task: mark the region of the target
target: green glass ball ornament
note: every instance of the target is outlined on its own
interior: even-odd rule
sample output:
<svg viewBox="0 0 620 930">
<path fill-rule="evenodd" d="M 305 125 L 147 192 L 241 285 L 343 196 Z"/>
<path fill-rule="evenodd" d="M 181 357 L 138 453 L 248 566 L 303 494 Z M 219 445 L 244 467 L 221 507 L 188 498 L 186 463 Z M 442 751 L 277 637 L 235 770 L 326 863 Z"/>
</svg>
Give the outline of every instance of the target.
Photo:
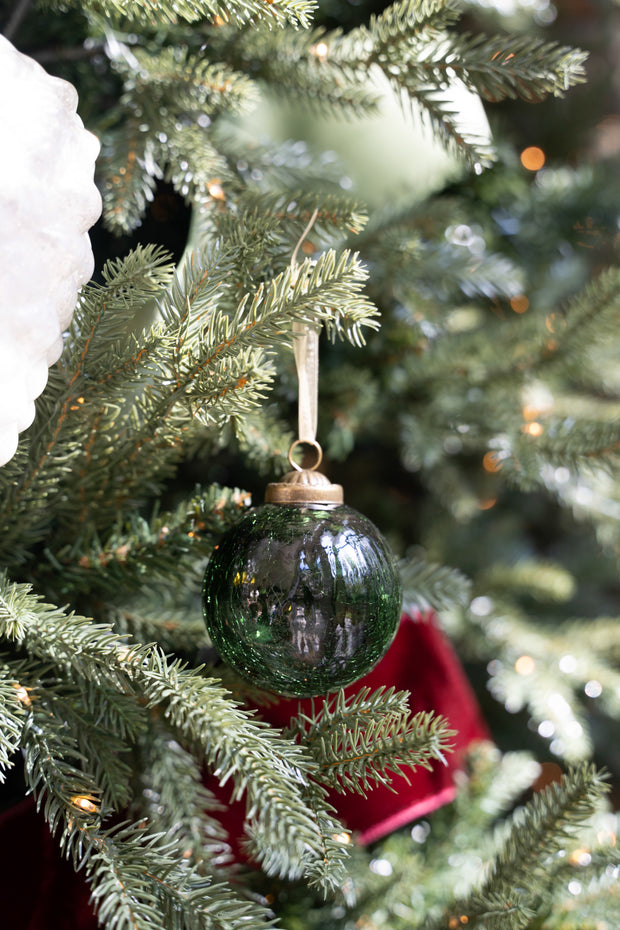
<svg viewBox="0 0 620 930">
<path fill-rule="evenodd" d="M 266 690 L 289 696 L 306 697 L 329 693 L 366 675 L 385 653 L 395 635 L 401 614 L 401 585 L 386 539 L 368 519 L 342 503 L 342 488 L 312 469 L 289 472 L 282 482 L 268 485 L 264 505 L 250 510 L 222 537 L 208 564 L 203 585 L 203 611 L 210 639 L 222 658 L 247 679 Z"/>
</svg>

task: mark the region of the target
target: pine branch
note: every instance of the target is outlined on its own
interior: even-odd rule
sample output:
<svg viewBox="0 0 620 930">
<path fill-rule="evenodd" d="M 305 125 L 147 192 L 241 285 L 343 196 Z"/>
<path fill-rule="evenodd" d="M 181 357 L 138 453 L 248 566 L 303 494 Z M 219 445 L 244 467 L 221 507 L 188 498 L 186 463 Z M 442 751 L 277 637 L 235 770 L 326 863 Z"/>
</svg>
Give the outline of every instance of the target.
<svg viewBox="0 0 620 930">
<path fill-rule="evenodd" d="M 277 271 L 288 265 L 295 246 L 314 212 L 318 210 L 310 236 L 304 244 L 316 252 L 320 246 L 328 246 L 343 229 L 355 235 L 364 228 L 368 217 L 364 208 L 341 194 L 322 190 L 305 190 L 300 187 L 288 187 L 284 191 L 280 189 L 267 192 L 248 189 L 240 196 L 236 205 L 235 216 L 225 211 L 215 219 L 217 233 L 226 241 L 243 243 L 245 250 L 250 251 L 257 238 L 264 237 L 266 242 L 280 252 L 282 265 Z M 250 268 L 250 261 L 245 260 L 244 265 Z"/>
<path fill-rule="evenodd" d="M 509 752 L 501 754 L 490 742 L 476 745 L 467 755 L 467 760 L 469 779 L 466 785 L 457 795 L 455 802 L 456 822 L 461 817 L 469 819 L 475 810 L 476 818 L 476 827 L 481 830 L 496 823 L 500 815 L 504 815 L 512 810 L 525 792 L 530 789 L 540 774 L 541 769 L 539 763 L 527 752 Z"/>
<path fill-rule="evenodd" d="M 84 759 L 79 749 L 75 738 L 64 724 L 53 712 L 49 703 L 36 701 L 31 705 L 22 736 L 22 747 L 24 758 L 24 771 L 27 785 L 36 798 L 37 811 L 43 807 L 46 820 L 53 834 L 60 828 L 71 832 L 82 827 L 98 827 L 101 822 L 101 789 L 90 772 L 84 768 Z"/>
<path fill-rule="evenodd" d="M 158 648 L 127 645 L 108 625 L 94 623 L 74 614 L 68 615 L 31 594 L 28 586 L 5 583 L 0 588 L 0 630 L 6 637 L 8 628 L 19 631 L 14 640 L 31 655 L 51 661 L 66 672 L 124 691 L 138 691 L 147 707 L 161 706 L 164 716 L 220 779 L 234 781 L 233 798 L 246 797 L 248 833 L 254 838 L 253 852 L 257 861 L 276 875 L 340 883 L 346 845 L 336 839 L 343 831 L 312 780 L 317 770 L 301 749 L 258 722 L 229 699 L 218 683 L 186 669 L 180 661 L 170 663 Z M 308 797 L 312 796 L 312 808 L 308 814 Z"/>
<path fill-rule="evenodd" d="M 475 928 L 485 928 L 485 930 L 523 930 L 531 925 L 532 920 L 538 915 L 533 897 L 526 892 L 498 892 L 500 893 L 475 894 L 463 905 L 459 903 L 449 911 L 445 918 L 431 926 L 432 930 L 438 930 L 443 927 L 460 926 L 466 922 L 461 919 L 467 917 L 467 924 Z M 461 906 L 469 907 L 467 911 L 462 911 Z"/>
<path fill-rule="evenodd" d="M 147 28 L 154 25 L 172 25 L 219 19 L 240 26 L 257 22 L 265 22 L 271 26 L 282 26 L 289 23 L 296 28 L 307 28 L 316 7 L 312 0 L 280 0 L 276 3 L 266 4 L 256 0 L 182 0 L 87 0 L 83 2 L 79 1 L 78 8 L 83 9 L 91 16 L 109 20 L 117 19 L 125 27 Z M 45 0 L 44 5 L 53 10 L 66 8 L 56 0 Z"/>
<path fill-rule="evenodd" d="M 139 342 L 127 327 L 136 321 L 141 330 L 141 313 L 150 308 L 172 282 L 174 270 L 169 254 L 158 245 L 138 245 L 124 257 L 107 261 L 101 271 L 102 285 L 92 282 L 81 290 L 61 360 L 62 366 L 70 377 L 70 386 L 77 383 L 94 393 L 106 385 L 112 385 L 118 382 L 132 384 L 139 367 L 147 362 L 153 363 L 153 357 L 161 340 L 160 330 L 147 328 L 140 335 Z M 80 382 L 84 374 L 88 375 L 87 383 Z"/>
<path fill-rule="evenodd" d="M 507 257 L 487 250 L 483 243 L 476 243 L 480 246 L 476 253 L 466 246 L 448 245 L 444 242 L 430 242 L 425 245 L 421 257 L 421 266 L 418 273 L 421 286 L 426 291 L 434 294 L 439 299 L 452 299 L 459 293 L 470 299 L 482 297 L 489 299 L 514 296 L 523 292 L 523 276 L 521 270 Z"/>
<path fill-rule="evenodd" d="M 158 152 L 159 146 L 140 129 L 141 123 L 135 119 L 127 119 L 118 130 L 108 132 L 103 140 L 102 149 L 98 164 L 98 173 L 102 175 L 101 188 L 103 211 L 102 216 L 107 227 L 117 234 L 131 232 L 140 226 L 148 206 L 153 200 L 157 182 L 164 175 L 159 165 Z"/>
<path fill-rule="evenodd" d="M 142 348 L 126 334 L 127 311 L 134 313 L 160 290 L 171 274 L 166 255 L 160 248 L 150 247 L 138 249 L 124 260 L 109 264 L 104 271 L 104 286 L 85 288 L 76 312 L 63 359 L 50 373 L 47 389 L 37 402 L 38 417 L 22 441 L 15 457 L 0 472 L 0 496 L 3 501 L 0 553 L 5 565 L 19 564 L 30 547 L 45 536 L 54 518 L 60 516 L 64 508 L 72 506 L 71 518 L 85 507 L 87 466 L 90 462 L 98 442 L 108 449 L 109 441 L 100 432 L 106 421 L 98 393 L 110 391 L 114 385 L 133 386 L 142 367 L 153 374 L 152 358 L 158 339 L 146 339 Z M 117 362 L 110 367 L 110 352 L 118 351 Z M 96 485 L 98 478 L 87 473 L 89 480 Z"/>
<path fill-rule="evenodd" d="M 620 675 L 614 650 L 609 644 L 614 642 L 618 623 L 601 620 L 601 630 L 607 629 L 608 639 L 598 639 L 597 630 L 599 621 L 583 619 L 551 625 L 531 622 L 513 602 L 498 599 L 492 591 L 494 602 L 494 621 L 485 641 L 478 638 L 477 650 L 498 661 L 490 668 L 489 691 L 499 702 L 515 711 L 526 708 L 531 717 L 554 741 L 554 751 L 573 761 L 591 756 L 593 739 L 589 731 L 590 709 L 583 704 L 589 682 L 597 682 L 602 690 L 597 703 L 613 716 L 620 710 L 617 690 L 620 686 Z M 567 669 L 561 658 L 566 656 L 574 656 L 574 668 L 571 662 Z M 518 660 L 525 656 L 525 666 Z M 591 699 L 587 696 L 585 704 L 589 705 Z"/>
<path fill-rule="evenodd" d="M 214 392 L 223 417 L 233 410 L 243 412 L 252 400 L 238 395 L 253 380 L 265 384 L 260 355 L 244 340 L 235 353 L 234 338 L 224 347 L 229 358 L 230 371 L 221 360 L 210 371 L 211 354 L 205 358 L 194 355 L 202 328 L 199 314 L 209 311 L 218 289 L 230 271 L 235 250 L 215 254 L 209 266 L 210 275 L 200 266 L 196 285 L 189 276 L 191 293 L 176 294 L 181 304 L 180 313 L 169 307 L 170 324 L 153 326 L 141 349 L 129 338 L 113 370 L 98 371 L 103 350 L 115 350 L 116 327 L 106 318 L 123 309 L 133 293 L 139 302 L 143 280 L 149 296 L 160 285 L 162 253 L 146 249 L 109 268 L 106 286 L 87 290 L 83 313 L 78 314 L 71 340 L 73 370 L 70 378 L 54 377 L 40 405 L 40 416 L 31 431 L 30 467 L 25 468 L 22 458 L 19 479 L 7 485 L 4 535 L 9 565 L 15 557 L 11 547 L 17 534 L 26 542 L 41 538 L 54 517 L 74 532 L 85 520 L 97 527 L 109 526 L 123 500 L 134 494 L 141 498 L 158 487 L 157 478 L 166 474 L 181 454 L 181 439 L 193 421 L 194 407 L 184 394 L 200 389 L 195 380 L 205 371 L 203 406 L 212 402 Z M 33 507 L 42 494 L 45 498 L 46 507 Z M 107 298 L 117 303 L 103 314 Z M 148 262 L 143 274 L 138 273 L 143 262 Z M 5 480 L 15 479 L 10 468 Z M 192 316 L 193 303 L 198 305 Z"/>
<path fill-rule="evenodd" d="M 339 80 L 353 82 L 375 65 L 380 68 L 405 106 L 424 113 L 433 131 L 449 149 L 461 154 L 473 165 L 488 166 L 494 159 L 493 148 L 488 142 L 463 129 L 445 91 L 460 81 L 492 102 L 519 95 L 529 101 L 539 100 L 550 94 L 561 95 L 572 86 L 584 80 L 585 53 L 525 36 L 474 37 L 450 34 L 447 29 L 459 16 L 454 5 L 400 0 L 364 26 L 359 27 L 343 37 L 337 32 L 325 35 L 321 41 L 325 50 L 321 56 L 321 63 L 330 62 L 326 72 L 340 70 Z"/>
<path fill-rule="evenodd" d="M 203 56 L 191 53 L 183 46 L 168 46 L 161 49 L 135 47 L 131 49 L 116 42 L 110 46 L 112 57 L 118 69 L 128 77 L 122 102 L 129 110 L 140 108 L 142 117 L 154 131 L 160 127 L 161 111 L 174 113 L 177 118 L 205 114 L 215 117 L 219 112 L 242 113 L 256 103 L 256 91 L 253 82 L 246 75 L 232 70 L 221 62 L 211 62 Z"/>
<path fill-rule="evenodd" d="M 121 702 L 117 693 L 90 682 L 81 682 L 77 688 L 67 684 L 52 686 L 47 681 L 38 698 L 35 718 L 39 725 L 52 719 L 65 726 L 75 737 L 76 758 L 82 761 L 79 769 L 83 770 L 86 759 L 93 783 L 99 790 L 99 803 L 108 810 L 123 810 L 130 801 L 132 769 L 127 738 L 134 739 L 145 729 L 144 712 L 137 704 L 133 696 Z M 128 705 L 133 705 L 135 712 L 128 711 Z M 92 788 L 90 797 L 96 797 Z"/>
<path fill-rule="evenodd" d="M 162 593 L 157 587 L 152 592 L 154 604 L 142 603 L 141 597 L 137 604 L 130 602 L 124 606 L 109 610 L 107 616 L 113 624 L 115 631 L 135 642 L 145 644 L 156 642 L 167 653 L 194 655 L 202 647 L 209 643 L 203 618 L 196 618 L 195 604 L 190 610 L 177 606 L 166 606 L 162 608 Z"/>
<path fill-rule="evenodd" d="M 375 318 L 378 311 L 360 292 L 368 275 L 357 255 L 345 250 L 338 256 L 335 251 L 329 250 L 322 253 L 318 260 L 306 259 L 296 270 L 287 269 L 268 284 L 259 286 L 253 296 L 249 296 L 240 303 L 238 313 L 241 319 L 248 319 L 248 326 L 255 325 L 255 320 L 264 320 L 271 322 L 269 318 L 282 303 L 296 321 L 307 322 L 313 317 L 323 322 L 330 336 L 346 337 L 352 343 L 359 346 L 364 344 L 363 327 L 378 328 Z"/>
<path fill-rule="evenodd" d="M 197 560 L 210 554 L 214 539 L 238 519 L 247 502 L 246 493 L 213 485 L 206 489 L 196 488 L 194 495 L 179 505 L 175 511 L 159 513 L 157 506 L 149 521 L 136 514 L 129 515 L 127 525 L 114 527 L 103 541 L 89 526 L 85 536 L 79 537 L 69 545 L 53 551 L 47 548 L 48 565 L 40 565 L 40 578 L 42 583 L 54 584 L 54 578 L 61 572 L 63 592 L 105 592 L 114 600 L 114 593 L 122 590 L 123 597 L 144 587 L 191 572 Z"/>
<path fill-rule="evenodd" d="M 232 48 L 232 38 L 222 52 L 238 62 L 251 57 L 255 76 L 281 91 L 302 96 L 329 109 L 369 113 L 377 102 L 366 82 L 373 69 L 381 70 L 405 108 L 424 115 L 432 130 L 448 149 L 456 151 L 479 169 L 492 163 L 495 156 L 491 143 L 464 128 L 447 91 L 462 84 L 492 102 L 518 96 L 533 102 L 552 94 L 559 96 L 584 79 L 585 53 L 527 36 L 475 37 L 451 34 L 448 30 L 461 15 L 453 4 L 401 0 L 370 20 L 369 26 L 360 26 L 343 36 L 339 29 L 330 32 L 318 30 L 308 36 L 288 32 L 252 35 L 242 38 L 243 51 Z"/>
<path fill-rule="evenodd" d="M 192 755 L 185 751 L 159 719 L 154 718 L 140 745 L 140 762 L 138 769 L 141 788 L 137 794 L 135 815 L 138 820 L 143 816 L 147 818 L 152 832 L 165 835 L 174 840 L 184 862 L 189 865 L 198 865 L 202 873 L 217 868 L 221 876 L 223 866 L 231 863 L 232 853 L 226 841 L 226 832 L 213 814 L 224 809 L 224 805 L 216 799 L 203 783 L 201 770 Z"/>
<path fill-rule="evenodd" d="M 525 807 L 517 810 L 508 824 L 494 860 L 490 867 L 481 892 L 504 885 L 509 888 L 529 887 L 535 875 L 538 880 L 546 878 L 546 859 L 559 849 L 564 841 L 574 836 L 577 829 L 591 817 L 599 802 L 609 790 L 604 777 L 589 763 L 585 763 L 570 770 L 561 781 L 553 783 L 532 798 Z"/>
<path fill-rule="evenodd" d="M 238 895 L 231 885 L 223 881 L 216 882 L 178 864 L 178 851 L 175 843 L 166 842 L 165 837 L 142 834 L 132 825 L 96 834 L 84 833 L 80 841 L 86 857 L 85 866 L 86 874 L 93 886 L 93 897 L 100 921 L 123 930 L 149 930 L 154 926 L 164 927 L 168 930 L 260 930 L 274 926 L 269 913 L 259 905 Z"/>
<path fill-rule="evenodd" d="M 577 366 L 583 363 L 584 355 L 591 351 L 592 345 L 616 333 L 620 311 L 620 268 L 613 266 L 598 275 L 576 296 L 557 312 L 549 314 L 541 325 L 540 330 L 539 368 L 541 372 L 557 369 L 572 362 Z"/>
<path fill-rule="evenodd" d="M 426 31 L 439 31 L 447 28 L 458 21 L 461 15 L 458 5 L 450 0 L 399 0 L 386 8 L 381 14 L 372 16 L 370 22 L 370 32 L 376 32 L 379 41 L 385 49 L 392 44 L 395 36 L 410 37 L 412 30 L 420 36 Z"/>
<path fill-rule="evenodd" d="M 362 68 L 357 65 L 350 66 L 343 56 L 332 55 L 332 47 L 336 48 L 341 39 L 340 29 L 328 34 L 323 28 L 304 33 L 285 30 L 277 33 L 263 29 L 240 37 L 232 31 L 215 39 L 228 40 L 220 52 L 238 68 L 251 66 L 253 75 L 264 84 L 269 94 L 286 95 L 294 103 L 325 114 L 337 113 L 345 117 L 367 117 L 377 113 L 380 97 L 376 90 L 368 84 L 367 73 L 362 76 Z"/>
<path fill-rule="evenodd" d="M 464 35 L 455 39 L 447 54 L 456 56 L 458 63 L 454 69 L 469 86 L 491 102 L 518 97 L 528 102 L 539 102 L 549 95 L 563 96 L 571 87 L 585 82 L 584 64 L 588 56 L 585 52 L 527 35 L 498 36 L 490 38 Z"/>
<path fill-rule="evenodd" d="M 544 482 L 545 466 L 565 467 L 574 472 L 586 472 L 593 467 L 610 468 L 616 463 L 620 452 L 620 423 L 606 421 L 580 420 L 568 417 L 561 420 L 545 418 L 541 425 L 542 431 L 539 436 L 524 432 L 517 434 L 508 455 L 502 461 L 502 469 L 505 475 L 524 489 L 531 489 Z"/>
<path fill-rule="evenodd" d="M 448 741 L 454 733 L 447 729 L 447 722 L 442 718 L 426 713 L 411 714 L 408 704 L 408 693 L 381 688 L 370 696 L 370 689 L 365 689 L 347 699 L 342 690 L 336 698 L 325 700 L 314 717 L 301 716 L 294 726 L 297 734 L 309 749 L 320 768 L 321 778 L 325 784 L 340 791 L 353 790 L 363 795 L 376 784 L 391 786 L 393 773 L 407 778 L 403 768 L 431 767 L 430 759 L 445 761 L 443 753 L 450 750 Z"/>
<path fill-rule="evenodd" d="M 128 750 L 127 743 L 135 740 L 145 727 L 144 712 L 130 692 L 121 693 L 98 682 L 78 680 L 76 684 L 59 681 L 53 674 L 53 664 L 49 662 L 7 659 L 7 668 L 15 677 L 11 684 L 13 703 L 21 708 L 22 714 L 19 731 L 15 727 L 15 713 L 8 705 L 4 711 L 4 730 L 0 744 L 0 750 L 13 738 L 20 735 L 28 718 L 36 728 L 49 721 L 50 730 L 46 732 L 51 740 L 57 730 L 71 734 L 63 750 L 58 752 L 59 758 L 73 762 L 80 771 L 84 771 L 83 760 L 89 760 L 90 770 L 88 789 L 93 796 L 100 796 L 107 808 L 118 809 L 128 802 L 131 771 L 127 757 Z M 35 756 L 28 763 L 34 784 L 38 781 L 46 784 L 47 776 L 38 771 L 39 761 Z"/>
<path fill-rule="evenodd" d="M 303 738 L 310 743 L 314 737 L 321 737 L 324 725 L 327 730 L 331 726 L 343 725 L 350 728 L 364 723 L 369 719 L 380 722 L 388 712 L 403 715 L 409 711 L 409 693 L 405 691 L 396 691 L 394 687 L 387 689 L 383 686 L 372 692 L 368 686 L 347 697 L 342 689 L 338 693 L 320 701 L 317 709 L 315 709 L 315 699 L 312 699 L 312 711 L 309 715 L 300 710 L 284 733 L 291 738 Z"/>
<path fill-rule="evenodd" d="M 114 67 L 124 76 L 124 92 L 117 117 L 120 127 L 104 132 L 104 145 L 98 168 L 103 178 L 104 220 L 114 232 L 128 232 L 140 225 L 158 179 L 165 178 L 190 203 L 203 206 L 226 197 L 220 192 L 233 181 L 234 175 L 226 161 L 213 145 L 208 129 L 211 122 L 223 111 L 232 114 L 243 112 L 257 101 L 254 80 L 217 61 L 213 62 L 180 46 L 168 46 L 161 49 L 129 47 L 116 40 L 108 41 L 107 48 Z"/>
<path fill-rule="evenodd" d="M 166 127 L 165 160 L 164 177 L 183 198 L 189 204 L 196 210 L 211 208 L 217 203 L 226 200 L 227 194 L 231 189 L 236 192 L 238 184 L 226 159 L 209 140 L 201 126 L 186 125 L 177 121 L 174 125 Z"/>
<path fill-rule="evenodd" d="M 60 831 L 61 849 L 73 859 L 76 868 L 83 867 L 93 887 L 93 901 L 101 919 L 106 919 L 109 926 L 146 930 L 154 925 L 202 930 L 265 927 L 266 913 L 261 907 L 238 897 L 230 886 L 195 874 L 187 868 L 176 842 L 162 836 L 149 834 L 137 824 L 105 831 L 102 827 L 102 788 L 84 767 L 84 758 L 62 714 L 71 708 L 71 702 L 59 701 L 49 686 L 30 704 L 22 739 L 27 784 L 34 793 L 38 809 L 43 808 L 52 833 Z M 92 736 L 83 735 L 89 748 L 93 750 Z M 121 777 L 107 764 L 107 775 Z"/>
<path fill-rule="evenodd" d="M 341 880 L 346 846 L 335 838 L 342 834 L 342 829 L 306 774 L 312 771 L 302 754 L 294 755 L 294 744 L 276 745 L 274 733 L 253 724 L 231 703 L 214 700 L 214 684 L 186 671 L 179 662 L 168 667 L 152 652 L 152 671 L 141 668 L 136 672 L 149 704 L 165 703 L 165 716 L 205 758 L 215 775 L 235 780 L 233 800 L 246 793 L 247 828 L 253 855 L 267 873 L 294 878 L 306 877 L 312 885 L 326 880 L 331 888 Z M 128 658 L 132 671 L 140 659 L 132 654 Z M 218 732 L 216 736 L 212 719 L 217 714 Z"/>
<path fill-rule="evenodd" d="M 27 664 L 15 660 L 5 654 L 0 659 L 0 718 L 2 722 L 0 729 L 0 784 L 5 781 L 6 773 L 15 763 L 15 756 L 20 746 L 27 710 L 31 703 L 29 689 L 23 685 L 21 679 Z"/>
<path fill-rule="evenodd" d="M 523 292 L 525 285 L 522 269 L 505 256 L 490 250 L 481 231 L 472 227 L 471 219 L 456 198 L 443 197 L 433 203 L 430 216 L 428 203 L 399 204 L 374 216 L 359 237 L 356 244 L 364 258 L 372 263 L 373 273 L 369 286 L 370 295 L 382 305 L 392 300 L 409 308 L 412 327 L 415 323 L 413 309 L 417 314 L 423 306 L 425 318 L 445 327 L 447 309 L 452 309 L 464 296 L 470 299 L 513 296 Z"/>
<path fill-rule="evenodd" d="M 225 122 L 219 121 L 213 125 L 213 135 L 218 149 L 226 158 L 229 164 L 236 165 L 238 174 L 249 192 L 255 189 L 278 192 L 316 191 L 322 197 L 326 190 L 341 196 L 340 180 L 342 176 L 342 165 L 332 151 L 318 152 L 303 140 L 289 140 L 277 143 L 246 134 L 237 127 L 233 128 Z M 310 214 L 317 205 L 317 197 L 309 204 Z M 231 36 L 231 47 L 237 49 L 237 40 Z M 360 211 L 364 208 L 360 201 L 356 209 Z M 253 178 L 260 178 L 258 184 Z"/>
<path fill-rule="evenodd" d="M 399 572 L 403 586 L 403 608 L 407 613 L 416 608 L 423 610 L 431 607 L 439 610 L 453 607 L 457 605 L 465 606 L 469 602 L 471 595 L 471 581 L 457 570 L 428 561 L 414 551 L 399 563 Z"/>
<path fill-rule="evenodd" d="M 492 165 L 496 159 L 494 147 L 484 136 L 467 130 L 464 125 L 459 110 L 455 108 L 449 94 L 450 86 L 440 83 L 440 90 L 435 89 L 435 82 L 439 83 L 438 78 L 431 82 L 430 89 L 425 86 L 426 74 L 416 74 L 411 70 L 398 75 L 392 75 L 388 66 L 387 76 L 404 111 L 411 111 L 414 117 L 419 115 L 423 126 L 428 129 L 430 136 L 439 140 L 447 151 L 461 158 L 478 173 Z"/>
<path fill-rule="evenodd" d="M 452 903 L 435 926 L 440 927 L 450 926 L 450 920 L 464 915 L 473 926 L 504 928 L 508 930 L 517 930 L 526 926 L 539 909 L 540 895 L 548 896 L 554 877 L 548 861 L 592 814 L 607 790 L 604 778 L 588 763 L 568 772 L 560 783 L 554 783 L 537 795 L 523 808 L 519 808 L 505 827 L 495 855 L 480 886 L 468 896 Z"/>
<path fill-rule="evenodd" d="M 72 352 L 66 378 L 53 378 L 31 435 L 30 464 L 14 483 L 15 469 L 8 469 L 3 543 L 6 548 L 8 565 L 14 563 L 14 539 L 32 543 L 43 537 L 53 518 L 73 536 L 82 524 L 107 530 L 126 501 L 140 502 L 156 490 L 183 452 L 183 442 L 204 422 L 215 426 L 254 407 L 272 376 L 263 352 L 289 342 L 292 322 L 321 317 L 329 330 L 360 344 L 363 326 L 375 326 L 375 308 L 359 293 L 366 275 L 356 255 L 326 251 L 316 263 L 307 261 L 300 266 L 297 281 L 291 268 L 243 299 L 231 316 L 217 309 L 239 254 L 239 244 L 216 244 L 211 250 L 194 254 L 159 301 L 163 322 L 152 327 L 141 349 L 130 339 L 111 370 L 100 370 L 104 350 L 115 350 L 117 326 L 106 319 L 126 306 L 134 292 L 138 301 L 158 287 L 169 269 L 161 269 L 162 252 L 143 250 L 109 267 L 104 287 L 88 288 L 70 340 Z"/>
<path fill-rule="evenodd" d="M 221 247 L 206 256 L 193 255 L 160 305 L 167 334 L 168 356 L 158 363 L 167 374 L 156 383 L 148 384 L 142 396 L 122 413 L 128 429 L 112 451 L 106 443 L 105 463 L 108 477 L 98 476 L 98 499 L 109 514 L 134 492 L 144 496 L 146 474 L 154 488 L 154 481 L 180 456 L 186 428 L 196 428 L 196 415 L 213 424 L 236 414 L 242 415 L 257 400 L 262 387 L 268 385 L 271 373 L 265 366 L 262 347 L 270 349 L 289 340 L 293 320 L 323 319 L 329 331 L 341 334 L 358 344 L 362 341 L 362 326 L 375 326 L 373 306 L 359 293 L 366 275 L 357 257 L 345 252 L 339 257 L 329 250 L 315 264 L 308 261 L 300 266 L 298 278 L 290 269 L 242 300 L 233 316 L 215 312 L 221 286 L 226 286 L 226 279 L 237 251 Z M 113 479 L 117 490 L 114 499 L 108 495 L 108 484 Z M 103 441 L 106 435 L 98 430 L 92 441 Z M 114 431 L 118 433 L 121 423 L 115 415 Z"/>
<path fill-rule="evenodd" d="M 576 587 L 574 577 L 563 566 L 554 562 L 532 559 L 521 559 L 513 564 L 493 563 L 477 577 L 477 584 L 492 595 L 497 593 L 500 598 L 508 592 L 512 594 L 526 593 L 540 601 L 559 602 L 567 601 L 574 595 Z"/>
</svg>

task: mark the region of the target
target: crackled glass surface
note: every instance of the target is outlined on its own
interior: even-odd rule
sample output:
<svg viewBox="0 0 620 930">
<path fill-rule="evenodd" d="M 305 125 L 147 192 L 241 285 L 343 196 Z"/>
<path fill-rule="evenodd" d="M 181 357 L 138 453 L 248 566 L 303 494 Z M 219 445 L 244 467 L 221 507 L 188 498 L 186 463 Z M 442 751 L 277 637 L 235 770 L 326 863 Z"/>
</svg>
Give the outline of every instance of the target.
<svg viewBox="0 0 620 930">
<path fill-rule="evenodd" d="M 266 504 L 247 513 L 223 538 L 208 563 L 203 590 L 203 608 L 209 635 L 223 659 L 260 687 L 286 695 L 302 697 L 327 693 L 360 678 L 370 670 L 384 654 L 396 633 L 401 611 L 401 588 L 390 550 L 383 537 L 370 521 L 346 505 Z"/>
</svg>

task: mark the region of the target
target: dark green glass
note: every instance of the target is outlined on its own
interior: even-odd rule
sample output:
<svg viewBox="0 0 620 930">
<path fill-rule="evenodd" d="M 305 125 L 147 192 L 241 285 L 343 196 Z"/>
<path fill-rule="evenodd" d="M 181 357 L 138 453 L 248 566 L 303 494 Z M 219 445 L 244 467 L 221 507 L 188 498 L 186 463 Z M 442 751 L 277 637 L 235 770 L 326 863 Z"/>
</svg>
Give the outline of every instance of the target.
<svg viewBox="0 0 620 930">
<path fill-rule="evenodd" d="M 263 688 L 284 695 L 303 697 L 324 694 L 354 681 L 366 674 L 383 656 L 396 633 L 401 611 L 401 587 L 390 550 L 383 537 L 370 521 L 346 505 L 269 503 L 249 511 L 221 540 L 208 563 L 203 588 L 203 609 L 209 635 L 220 656 L 242 675 Z"/>
</svg>

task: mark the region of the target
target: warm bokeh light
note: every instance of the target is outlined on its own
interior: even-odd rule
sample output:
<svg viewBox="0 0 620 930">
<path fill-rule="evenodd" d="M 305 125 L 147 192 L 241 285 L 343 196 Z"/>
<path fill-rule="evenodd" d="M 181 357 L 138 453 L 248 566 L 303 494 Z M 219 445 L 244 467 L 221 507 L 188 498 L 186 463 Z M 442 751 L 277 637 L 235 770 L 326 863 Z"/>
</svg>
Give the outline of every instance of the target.
<svg viewBox="0 0 620 930">
<path fill-rule="evenodd" d="M 510 306 L 513 311 L 518 314 L 523 314 L 529 309 L 530 303 L 529 299 L 524 295 L 518 295 L 510 298 Z"/>
<path fill-rule="evenodd" d="M 545 165 L 545 154 L 542 149 L 536 146 L 529 146 L 522 151 L 520 157 L 521 163 L 527 170 L 534 171 L 540 170 Z"/>
<path fill-rule="evenodd" d="M 326 60 L 328 56 L 329 52 L 329 48 L 327 44 L 323 41 L 317 43 L 310 48 L 310 53 L 316 57 L 321 62 Z"/>
<path fill-rule="evenodd" d="M 573 851 L 569 858 L 570 864 L 578 866 L 586 866 L 590 864 L 593 859 L 589 850 L 580 848 Z"/>
<path fill-rule="evenodd" d="M 544 762 L 540 764 L 540 773 L 532 786 L 533 792 L 538 792 L 542 790 L 552 783 L 561 781 L 563 776 L 562 768 L 556 763 L 552 762 Z"/>
<path fill-rule="evenodd" d="M 536 665 L 535 661 L 530 655 L 522 655 L 515 661 L 515 669 L 518 674 L 525 676 L 532 674 L 534 672 Z"/>
<path fill-rule="evenodd" d="M 537 419 L 544 411 L 541 407 L 535 404 L 526 404 L 522 409 L 522 414 L 524 419 L 528 421 L 532 421 Z"/>
<path fill-rule="evenodd" d="M 483 457 L 482 463 L 485 471 L 492 473 L 498 472 L 502 467 L 502 462 L 497 452 L 489 451 Z"/>
<path fill-rule="evenodd" d="M 522 427 L 522 432 L 523 432 L 533 437 L 539 437 L 543 434 L 544 428 L 540 422 L 534 421 L 527 424 Z"/>
<path fill-rule="evenodd" d="M 209 194 L 212 198 L 216 200 L 225 201 L 226 197 L 220 179 L 213 179 L 208 182 L 207 187 Z"/>
</svg>

